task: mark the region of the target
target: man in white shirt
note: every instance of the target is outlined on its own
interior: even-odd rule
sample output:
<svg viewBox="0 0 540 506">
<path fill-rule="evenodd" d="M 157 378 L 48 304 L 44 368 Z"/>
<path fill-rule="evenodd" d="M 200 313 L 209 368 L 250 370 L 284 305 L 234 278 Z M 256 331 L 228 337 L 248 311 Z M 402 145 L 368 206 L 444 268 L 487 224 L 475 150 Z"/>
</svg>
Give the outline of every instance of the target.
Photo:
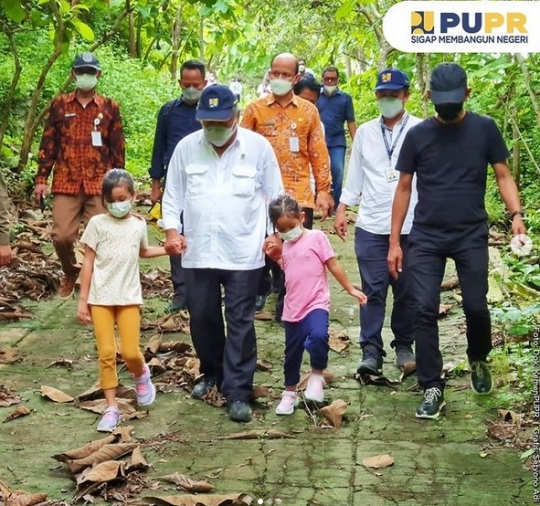
<svg viewBox="0 0 540 506">
<path fill-rule="evenodd" d="M 255 296 L 264 263 L 263 244 L 266 234 L 273 234 L 267 219 L 267 202 L 284 191 L 280 170 L 271 144 L 262 136 L 238 126 L 238 109 L 235 94 L 227 86 L 215 85 L 204 89 L 200 99 L 196 116 L 204 128 L 182 139 L 177 145 L 168 166 L 168 179 L 163 198 L 163 219 L 166 236 L 165 247 L 169 254 L 183 254 L 182 262 L 186 278 L 186 296 L 192 340 L 201 364 L 200 368 L 203 378 L 194 388 L 192 397 L 202 399 L 216 384 L 228 401 L 230 419 L 244 423 L 251 420 L 250 402 L 256 362 L 256 340 L 254 326 Z M 223 320 L 221 305 L 221 286 L 224 286 L 226 331 Z M 180 219 L 182 211 L 184 224 L 182 229 Z"/>
<path fill-rule="evenodd" d="M 390 326 L 395 337 L 390 346 L 396 349 L 396 364 L 402 368 L 408 363 L 416 363 L 412 349 L 413 339 L 413 300 L 410 291 L 410 279 L 405 270 L 396 281 L 390 276 L 387 265 L 392 204 L 398 181 L 398 173 L 395 167 L 401 147 L 407 131 L 422 120 L 408 114 L 404 107 L 409 95 L 409 79 L 405 73 L 397 69 L 387 69 L 379 72 L 375 94 L 382 116 L 360 125 L 354 140 L 346 182 L 336 214 L 334 226 L 337 234 L 344 240 L 347 233 L 346 209 L 360 203 L 355 232 L 355 249 L 363 290 L 369 298 L 367 304 L 360 307 L 360 343 L 363 353 L 363 358 L 358 367 L 358 374 L 382 374 L 383 359 L 386 355 L 381 334 L 384 321 L 388 287 L 392 285 L 394 300 Z M 417 197 L 415 189 L 402 231 L 401 244 L 403 251 L 407 251 L 407 236 L 411 227 Z"/>
</svg>

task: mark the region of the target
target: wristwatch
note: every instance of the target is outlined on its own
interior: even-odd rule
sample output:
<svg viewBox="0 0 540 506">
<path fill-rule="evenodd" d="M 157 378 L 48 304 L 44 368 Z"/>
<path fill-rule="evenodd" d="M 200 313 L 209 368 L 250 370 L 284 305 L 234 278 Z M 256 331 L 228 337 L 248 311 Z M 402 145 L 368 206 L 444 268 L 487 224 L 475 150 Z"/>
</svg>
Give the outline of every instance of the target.
<svg viewBox="0 0 540 506">
<path fill-rule="evenodd" d="M 516 211 L 511 212 L 509 216 L 510 220 L 513 220 L 515 216 L 520 215 L 523 217 L 525 216 L 525 214 L 523 210 L 516 210 Z"/>
</svg>

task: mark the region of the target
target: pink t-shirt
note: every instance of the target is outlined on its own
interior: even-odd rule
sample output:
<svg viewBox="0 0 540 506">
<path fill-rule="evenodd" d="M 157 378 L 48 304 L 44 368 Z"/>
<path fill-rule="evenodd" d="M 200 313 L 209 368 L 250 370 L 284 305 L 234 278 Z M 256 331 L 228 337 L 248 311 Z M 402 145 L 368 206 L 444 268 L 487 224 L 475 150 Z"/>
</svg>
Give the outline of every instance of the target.
<svg viewBox="0 0 540 506">
<path fill-rule="evenodd" d="M 284 241 L 282 252 L 282 265 L 285 275 L 285 283 L 286 291 L 282 321 L 293 322 L 301 321 L 309 312 L 315 309 L 323 309 L 329 311 L 330 305 L 330 293 L 325 262 L 336 256 L 325 234 L 319 230 L 307 230 L 301 238 L 296 241 Z"/>
</svg>

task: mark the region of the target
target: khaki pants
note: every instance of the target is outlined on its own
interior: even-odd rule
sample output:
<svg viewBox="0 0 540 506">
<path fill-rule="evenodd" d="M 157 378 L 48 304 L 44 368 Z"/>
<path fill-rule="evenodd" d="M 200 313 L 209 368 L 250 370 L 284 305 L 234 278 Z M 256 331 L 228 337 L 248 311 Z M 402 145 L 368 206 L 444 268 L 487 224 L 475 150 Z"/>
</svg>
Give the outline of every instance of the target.
<svg viewBox="0 0 540 506">
<path fill-rule="evenodd" d="M 92 216 L 106 212 L 101 201 L 101 196 L 89 196 L 82 193 L 78 195 L 69 195 L 57 194 L 53 196 L 53 205 L 52 209 L 53 219 L 53 227 L 51 235 L 57 255 L 60 261 L 64 274 L 69 277 L 76 277 L 80 270 L 77 265 L 74 250 L 74 244 L 77 238 L 81 221 L 86 225 Z"/>
</svg>

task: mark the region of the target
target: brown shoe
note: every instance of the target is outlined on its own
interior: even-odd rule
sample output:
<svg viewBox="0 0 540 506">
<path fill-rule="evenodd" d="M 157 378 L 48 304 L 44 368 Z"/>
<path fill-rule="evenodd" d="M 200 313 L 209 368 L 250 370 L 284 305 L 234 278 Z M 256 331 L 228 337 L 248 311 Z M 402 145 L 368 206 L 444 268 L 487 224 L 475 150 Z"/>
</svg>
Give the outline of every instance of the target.
<svg viewBox="0 0 540 506">
<path fill-rule="evenodd" d="M 57 294 L 61 299 L 67 299 L 71 297 L 74 291 L 76 281 L 78 277 L 67 276 L 63 276 L 60 286 L 58 289 Z"/>
</svg>

